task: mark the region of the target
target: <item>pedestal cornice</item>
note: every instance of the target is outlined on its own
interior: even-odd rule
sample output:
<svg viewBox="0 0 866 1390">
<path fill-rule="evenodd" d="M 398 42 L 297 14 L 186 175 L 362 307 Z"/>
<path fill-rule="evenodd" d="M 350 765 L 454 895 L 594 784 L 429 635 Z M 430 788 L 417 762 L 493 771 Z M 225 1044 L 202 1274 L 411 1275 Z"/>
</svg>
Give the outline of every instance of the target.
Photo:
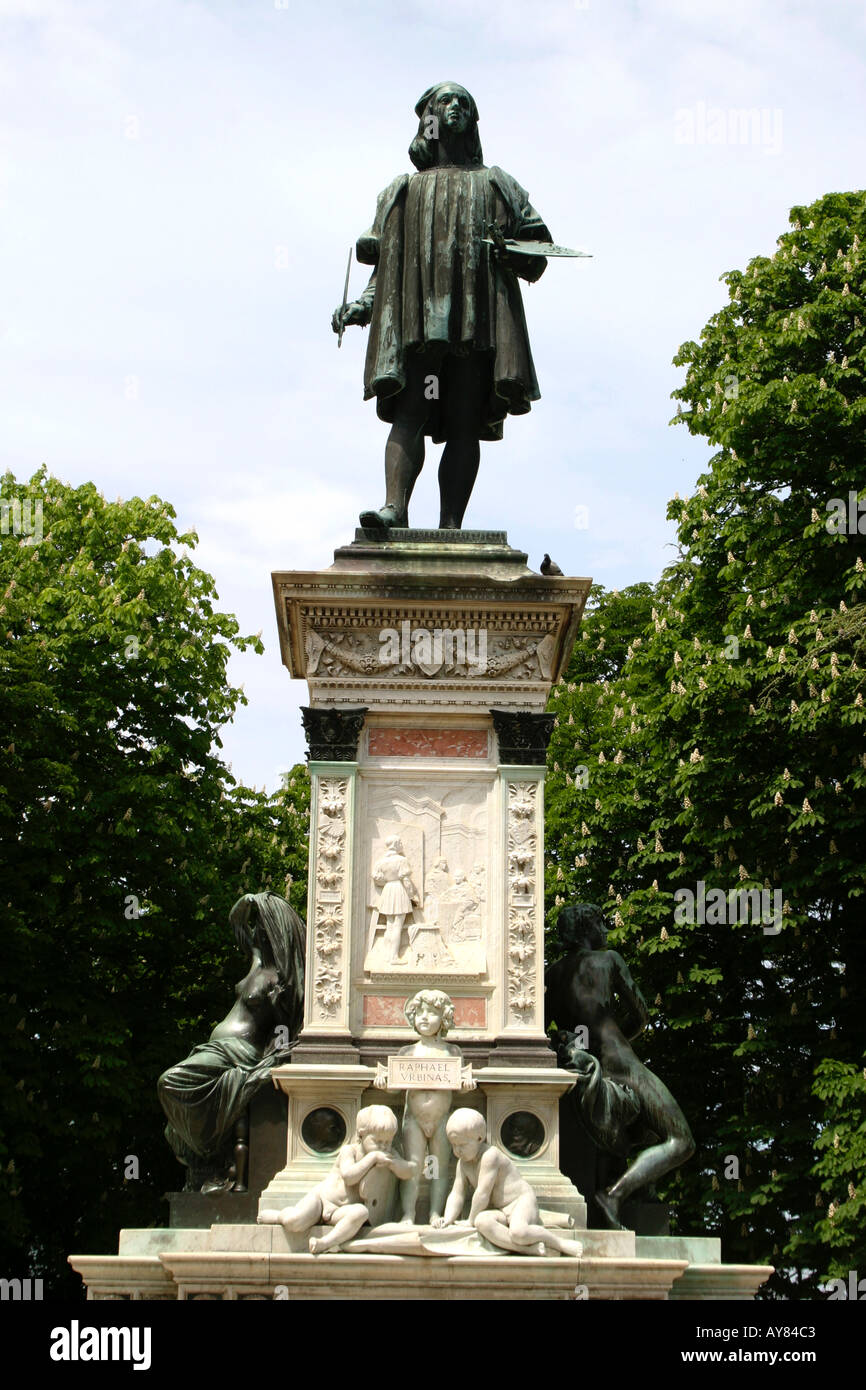
<svg viewBox="0 0 866 1390">
<path fill-rule="evenodd" d="M 544 577 L 528 569 L 525 554 L 510 547 L 503 532 L 390 532 L 388 541 L 359 531 L 354 543 L 337 550 L 334 565 L 326 570 L 275 572 L 272 577 L 283 661 L 292 676 L 308 680 L 311 706 L 365 706 L 370 709 L 410 710 L 419 708 L 544 710 L 549 690 L 567 665 L 591 583 L 588 578 Z"/>
</svg>

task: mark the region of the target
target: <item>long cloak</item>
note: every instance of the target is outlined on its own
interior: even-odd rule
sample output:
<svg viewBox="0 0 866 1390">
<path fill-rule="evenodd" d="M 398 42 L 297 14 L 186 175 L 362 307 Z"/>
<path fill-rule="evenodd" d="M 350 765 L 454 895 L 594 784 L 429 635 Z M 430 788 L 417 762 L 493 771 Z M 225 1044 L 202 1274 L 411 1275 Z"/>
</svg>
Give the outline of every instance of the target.
<svg viewBox="0 0 866 1390">
<path fill-rule="evenodd" d="M 488 368 L 489 390 L 477 428 L 479 440 L 501 440 L 505 415 L 528 413 L 531 402 L 540 398 L 516 273 L 501 264 L 483 240 L 489 223 L 495 223 L 506 237 L 549 242 L 552 234 L 529 202 L 527 192 L 501 168 L 437 166 L 412 175 L 402 174 L 380 195 L 373 225 L 357 242 L 357 260 L 377 267 L 362 299 L 373 307 L 363 382 L 365 399 L 377 398 L 378 417 L 392 424 L 398 396 L 407 383 L 406 353 L 417 349 L 458 355 L 483 354 Z M 532 282 L 547 268 L 544 257 L 520 257 L 520 276 Z M 438 444 L 445 439 L 438 409 L 433 400 L 425 431 Z"/>
</svg>

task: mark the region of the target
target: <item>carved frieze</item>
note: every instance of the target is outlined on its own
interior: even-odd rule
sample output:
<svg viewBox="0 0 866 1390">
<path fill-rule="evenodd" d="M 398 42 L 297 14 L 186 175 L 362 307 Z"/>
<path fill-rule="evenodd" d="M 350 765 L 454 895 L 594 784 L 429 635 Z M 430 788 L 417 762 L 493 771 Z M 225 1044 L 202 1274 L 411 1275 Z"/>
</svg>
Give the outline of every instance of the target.
<svg viewBox="0 0 866 1390">
<path fill-rule="evenodd" d="M 305 629 L 306 677 L 328 678 L 357 677 L 376 681 L 413 679 L 475 682 L 497 680 L 505 676 L 535 680 L 551 680 L 556 652 L 556 617 L 545 614 L 528 621 L 524 614 L 515 614 L 511 623 L 507 614 L 473 615 L 474 626 L 465 626 L 468 615 L 459 611 L 430 613 L 428 623 L 422 613 L 414 622 L 394 620 L 394 626 L 384 625 L 382 612 L 370 615 L 369 626 L 355 613 L 347 623 L 325 613 L 315 624 L 308 618 Z"/>
</svg>

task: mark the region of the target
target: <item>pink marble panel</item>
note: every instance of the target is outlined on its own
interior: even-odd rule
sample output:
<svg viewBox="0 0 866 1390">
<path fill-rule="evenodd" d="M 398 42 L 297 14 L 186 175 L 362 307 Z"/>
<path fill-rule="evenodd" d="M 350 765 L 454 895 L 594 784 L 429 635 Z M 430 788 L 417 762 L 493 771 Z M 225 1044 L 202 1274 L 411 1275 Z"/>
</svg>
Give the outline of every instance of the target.
<svg viewBox="0 0 866 1390">
<path fill-rule="evenodd" d="M 403 1012 L 408 995 L 394 996 L 366 994 L 364 998 L 363 1021 L 366 1026 L 375 1027 L 398 1027 L 408 1029 L 408 1025 Z M 486 1000 L 482 997 L 461 997 L 454 1000 L 456 1028 L 483 1029 L 486 1025 Z"/>
<path fill-rule="evenodd" d="M 482 997 L 477 998 L 466 997 L 455 1000 L 455 1027 L 462 1028 L 484 1028 L 486 1024 L 486 1000 Z"/>
<path fill-rule="evenodd" d="M 405 728 L 372 728 L 369 733 L 369 754 L 373 756 L 486 758 L 488 749 L 488 735 L 485 729 L 458 730 Z"/>
</svg>

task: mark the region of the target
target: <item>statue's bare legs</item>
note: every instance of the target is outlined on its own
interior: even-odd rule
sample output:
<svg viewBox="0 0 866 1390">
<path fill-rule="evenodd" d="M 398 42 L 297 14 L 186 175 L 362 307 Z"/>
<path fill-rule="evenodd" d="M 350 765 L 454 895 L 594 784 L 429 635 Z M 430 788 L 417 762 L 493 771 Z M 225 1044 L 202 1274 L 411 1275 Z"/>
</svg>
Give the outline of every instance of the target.
<svg viewBox="0 0 866 1390">
<path fill-rule="evenodd" d="M 369 1214 L 366 1206 L 360 1202 L 336 1208 L 326 1220 L 334 1228 L 321 1237 L 311 1237 L 309 1241 L 309 1253 L 316 1254 L 337 1249 L 356 1234 L 368 1219 Z M 279 1224 L 288 1232 L 304 1232 L 325 1220 L 322 1200 L 317 1190 L 305 1195 L 296 1205 L 277 1210 L 266 1210 L 259 1213 L 258 1224 Z"/>
<path fill-rule="evenodd" d="M 368 1219 L 369 1215 L 366 1205 L 360 1203 L 348 1205 L 339 1209 L 339 1219 L 331 1218 L 334 1223 L 332 1230 L 322 1237 L 311 1237 L 309 1241 L 309 1252 L 314 1255 L 338 1249 L 357 1234 Z"/>
<path fill-rule="evenodd" d="M 425 455 L 424 432 L 424 421 L 416 418 L 399 418 L 392 426 L 386 446 L 385 455 L 386 501 L 381 509 L 362 512 L 359 520 L 363 527 L 371 529 L 386 529 L 392 526 L 403 527 L 408 526 L 408 505 L 415 483 L 423 465 Z"/>
<path fill-rule="evenodd" d="M 693 1154 L 695 1146 L 690 1137 L 679 1136 L 670 1138 L 641 1152 L 622 1177 L 605 1192 L 596 1192 L 595 1199 L 598 1206 L 603 1210 L 615 1229 L 622 1228 L 619 1218 L 622 1204 L 635 1191 L 654 1182 L 665 1174 L 684 1163 Z"/>
<path fill-rule="evenodd" d="M 390 432 L 385 451 L 386 506 L 394 508 L 399 518 L 395 524 L 408 526 L 408 506 L 415 484 L 423 466 L 425 455 L 423 420 L 410 419 L 403 421 L 395 422 Z"/>
<path fill-rule="evenodd" d="M 402 1224 L 414 1224 L 420 1179 L 428 1153 L 432 1161 L 433 1175 L 430 1185 L 430 1220 L 443 1214 L 449 1189 L 448 1177 L 451 1149 L 443 1124 L 437 1127 L 428 1140 L 417 1120 L 407 1111 L 404 1116 L 402 1133 L 405 1157 L 416 1164 L 414 1175 L 401 1183 Z"/>
<path fill-rule="evenodd" d="M 448 358 L 446 422 L 446 442 L 441 458 L 438 477 L 440 490 L 440 528 L 460 528 L 477 476 L 480 459 L 479 431 L 483 418 L 487 386 L 483 359 L 474 356 Z"/>
<path fill-rule="evenodd" d="M 652 1183 L 689 1159 L 695 1150 L 694 1140 L 686 1120 L 673 1096 L 661 1080 L 639 1062 L 627 1074 L 627 1079 L 641 1101 L 643 1115 L 647 1123 L 662 1138 L 660 1142 L 643 1150 L 620 1178 L 605 1192 L 596 1192 L 595 1200 L 615 1228 L 622 1228 L 619 1218 L 622 1204 L 633 1192 Z"/>
<path fill-rule="evenodd" d="M 537 1205 L 533 1194 L 528 1194 L 516 1201 L 509 1217 L 499 1210 L 489 1209 L 479 1212 L 473 1222 L 479 1233 L 492 1244 L 514 1253 L 523 1254 L 544 1255 L 547 1246 L 571 1257 L 579 1257 L 584 1251 L 581 1243 L 564 1237 L 538 1223 Z"/>
<path fill-rule="evenodd" d="M 323 1204 L 319 1193 L 315 1190 L 305 1195 L 295 1206 L 288 1206 L 279 1210 L 269 1209 L 261 1211 L 258 1216 L 258 1224 L 280 1224 L 288 1232 L 303 1232 L 322 1221 Z"/>
</svg>

